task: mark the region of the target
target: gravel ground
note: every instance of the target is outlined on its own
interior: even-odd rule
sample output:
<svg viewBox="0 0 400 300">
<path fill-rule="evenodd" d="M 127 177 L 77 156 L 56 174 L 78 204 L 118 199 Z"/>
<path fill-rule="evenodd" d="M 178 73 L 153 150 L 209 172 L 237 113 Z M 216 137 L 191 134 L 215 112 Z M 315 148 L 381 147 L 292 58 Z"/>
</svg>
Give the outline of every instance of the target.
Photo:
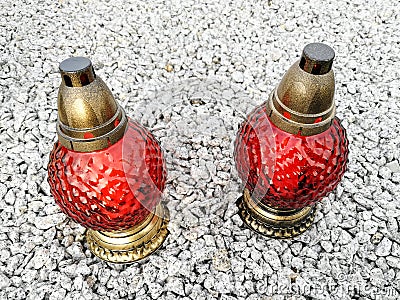
<svg viewBox="0 0 400 300">
<path fill-rule="evenodd" d="M 397 1 L 276 1 L 167 1 L 50 1 L 7 1 L 0 2 L 0 221 L 0 299 L 337 299 L 398 299 L 400 291 L 400 124 L 400 59 L 399 10 Z M 48 155 L 55 139 L 57 89 L 59 85 L 58 63 L 74 54 L 91 58 L 99 75 L 104 79 L 130 116 L 152 129 L 164 148 L 168 164 L 169 178 L 165 196 L 172 215 L 170 226 L 171 234 L 160 251 L 142 263 L 113 266 L 100 261 L 89 252 L 84 240 L 84 229 L 64 216 L 52 199 L 46 179 Z M 242 190 L 232 160 L 232 145 L 236 130 L 244 115 L 256 105 L 262 103 L 287 69 L 299 56 L 304 44 L 317 41 L 326 42 L 335 49 L 336 94 L 337 112 L 348 132 L 350 147 L 348 170 L 337 190 L 321 201 L 315 223 L 309 231 L 294 240 L 280 241 L 261 237 L 244 228 L 234 203 Z"/>
</svg>

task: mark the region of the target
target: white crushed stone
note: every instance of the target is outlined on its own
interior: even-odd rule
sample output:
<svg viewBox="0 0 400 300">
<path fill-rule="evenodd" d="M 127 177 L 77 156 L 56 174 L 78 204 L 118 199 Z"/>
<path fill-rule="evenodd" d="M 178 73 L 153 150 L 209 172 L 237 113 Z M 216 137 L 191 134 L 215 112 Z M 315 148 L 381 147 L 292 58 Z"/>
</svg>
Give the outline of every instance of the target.
<svg viewBox="0 0 400 300">
<path fill-rule="evenodd" d="M 173 0 L 129 2 L 118 0 L 80 1 L 76 0 L 38 1 L 7 0 L 0 3 L 0 178 L 0 299 L 258 299 L 398 299 L 400 291 L 400 80 L 399 16 L 397 1 L 274 1 L 177 1 Z M 113 266 L 100 261 L 89 252 L 83 238 L 84 229 L 62 214 L 52 199 L 46 179 L 48 156 L 55 139 L 57 89 L 59 85 L 58 63 L 73 54 L 92 58 L 97 74 L 103 78 L 131 117 L 153 130 L 165 151 L 169 173 L 166 196 L 172 217 L 170 224 L 171 235 L 160 250 L 146 261 L 126 266 Z M 337 114 L 347 129 L 350 145 L 348 170 L 336 191 L 321 202 L 315 223 L 310 230 L 294 240 L 276 241 L 259 236 L 244 228 L 234 203 L 240 194 L 241 186 L 232 161 L 233 141 L 239 124 L 253 107 L 263 102 L 288 68 L 299 56 L 304 45 L 316 41 L 326 42 L 336 50 L 335 64 Z"/>
</svg>

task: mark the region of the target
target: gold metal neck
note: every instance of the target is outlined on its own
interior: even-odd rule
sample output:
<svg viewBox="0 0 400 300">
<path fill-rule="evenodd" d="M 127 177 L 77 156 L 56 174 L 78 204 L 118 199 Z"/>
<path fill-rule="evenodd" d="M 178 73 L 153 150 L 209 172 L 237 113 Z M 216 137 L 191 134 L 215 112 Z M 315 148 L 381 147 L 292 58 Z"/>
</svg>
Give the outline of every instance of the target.
<svg viewBox="0 0 400 300">
<path fill-rule="evenodd" d="M 60 65 L 60 70 L 62 81 L 59 89 L 58 98 L 58 118 L 57 131 L 59 140 L 62 145 L 71 150 L 82 152 L 90 152 L 106 148 L 115 143 L 122 138 L 127 124 L 127 120 L 123 108 L 118 105 L 108 87 L 99 77 L 95 75 L 91 61 L 89 59 L 80 57 L 74 57 L 63 61 Z"/>
<path fill-rule="evenodd" d="M 333 70 L 331 69 L 334 53 L 330 47 L 322 44 L 310 44 L 304 48 L 302 59 L 293 64 L 284 76 L 277 88 L 271 93 L 267 106 L 267 111 L 271 121 L 279 128 L 292 134 L 298 134 L 304 136 L 308 136 L 318 134 L 326 130 L 330 127 L 335 115 L 335 108 L 334 97 L 335 83 Z M 324 53 L 318 53 L 319 50 Z"/>
</svg>

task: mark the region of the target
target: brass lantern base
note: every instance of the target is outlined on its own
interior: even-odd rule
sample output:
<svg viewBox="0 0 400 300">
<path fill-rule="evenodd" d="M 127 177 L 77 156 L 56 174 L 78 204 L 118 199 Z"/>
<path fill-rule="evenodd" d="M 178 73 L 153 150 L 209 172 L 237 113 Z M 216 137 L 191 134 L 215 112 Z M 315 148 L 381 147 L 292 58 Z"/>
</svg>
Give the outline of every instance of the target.
<svg viewBox="0 0 400 300">
<path fill-rule="evenodd" d="M 101 259 L 113 263 L 130 263 L 142 260 L 157 250 L 163 243 L 169 233 L 167 227 L 169 220 L 169 209 L 161 203 L 156 208 L 155 213 L 150 214 L 141 224 L 133 228 L 121 231 L 107 232 L 88 229 L 86 235 L 86 239 L 91 252 Z"/>
<path fill-rule="evenodd" d="M 239 198 L 236 203 L 239 209 L 239 214 L 244 223 L 251 229 L 256 232 L 265 236 L 279 239 L 292 238 L 301 234 L 307 230 L 312 225 L 316 211 L 315 206 L 310 206 L 296 210 L 284 210 L 273 208 L 261 203 L 256 203 L 251 197 L 249 191 L 245 189 L 242 197 Z"/>
</svg>

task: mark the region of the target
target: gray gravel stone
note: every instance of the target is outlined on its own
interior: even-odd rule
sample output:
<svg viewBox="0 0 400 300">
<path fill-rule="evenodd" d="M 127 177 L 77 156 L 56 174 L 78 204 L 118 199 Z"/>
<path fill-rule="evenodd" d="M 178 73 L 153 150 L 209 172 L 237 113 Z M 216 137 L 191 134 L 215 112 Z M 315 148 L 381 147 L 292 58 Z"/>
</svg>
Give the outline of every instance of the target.
<svg viewBox="0 0 400 300">
<path fill-rule="evenodd" d="M 387 256 L 390 254 L 392 245 L 392 241 L 385 237 L 382 240 L 377 246 L 375 251 L 376 255 L 381 256 Z"/>
<path fill-rule="evenodd" d="M 35 221 L 35 226 L 39 229 L 45 230 L 50 228 L 61 223 L 62 222 L 66 219 L 66 217 L 63 213 L 59 213 L 57 214 L 53 214 L 48 216 L 40 217 L 36 217 L 34 223 Z"/>
<path fill-rule="evenodd" d="M 225 272 L 231 269 L 231 264 L 230 260 L 228 256 L 228 252 L 226 249 L 217 250 L 213 257 L 213 266 L 216 270 Z"/>
<path fill-rule="evenodd" d="M 244 79 L 243 73 L 239 72 L 240 71 L 236 71 L 232 73 L 232 78 L 235 82 L 242 83 L 243 83 Z"/>
<path fill-rule="evenodd" d="M 83 251 L 81 243 L 77 242 L 74 242 L 73 244 L 66 249 L 66 252 L 71 255 L 73 259 L 80 260 L 85 258 L 86 257 Z"/>
<path fill-rule="evenodd" d="M 11 285 L 11 281 L 5 274 L 1 273 L 0 274 L 0 290 L 4 290 Z"/>
<path fill-rule="evenodd" d="M 399 161 L 393 161 L 391 162 L 386 165 L 389 170 L 393 173 L 400 173 L 400 166 L 398 162 Z"/>
<path fill-rule="evenodd" d="M 49 250 L 44 248 L 38 248 L 35 252 L 35 253 L 33 257 L 30 262 L 29 261 L 28 267 L 31 266 L 35 269 L 39 269 L 43 267 L 50 258 L 49 257 Z"/>
</svg>

